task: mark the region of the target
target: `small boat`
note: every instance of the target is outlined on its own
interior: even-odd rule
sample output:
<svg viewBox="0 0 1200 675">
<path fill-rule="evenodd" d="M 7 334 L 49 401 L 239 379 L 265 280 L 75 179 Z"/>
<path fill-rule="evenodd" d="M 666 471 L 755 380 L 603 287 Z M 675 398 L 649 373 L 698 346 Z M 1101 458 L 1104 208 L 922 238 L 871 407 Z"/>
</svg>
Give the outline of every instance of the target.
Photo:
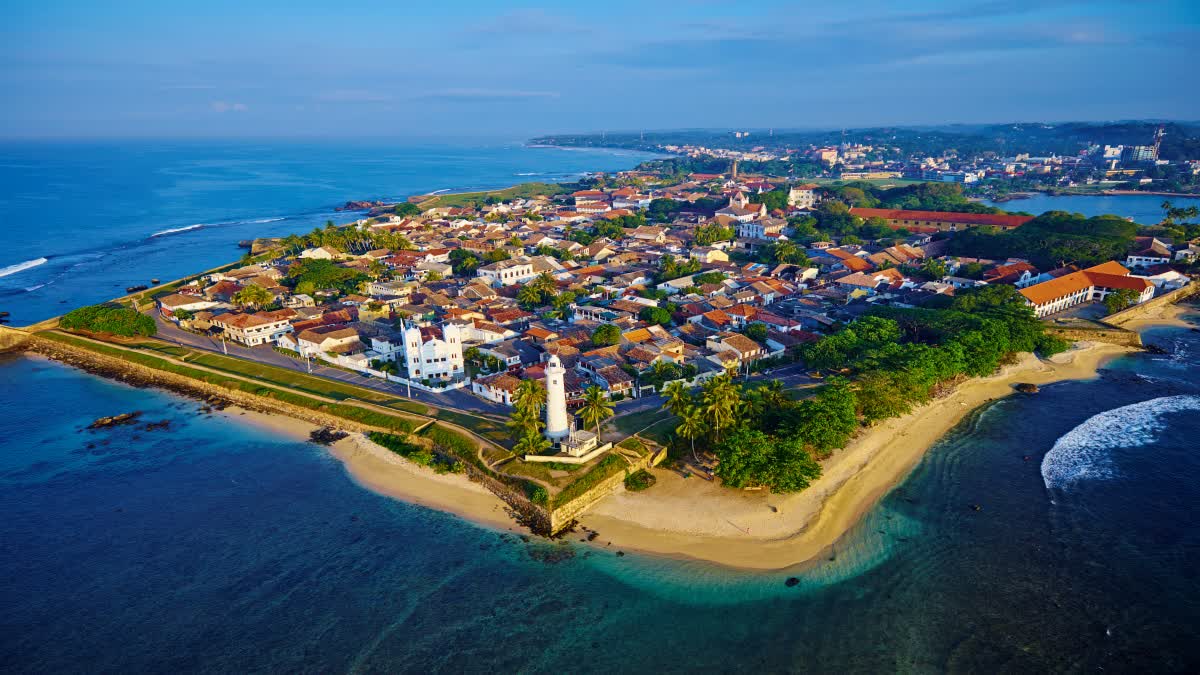
<svg viewBox="0 0 1200 675">
<path fill-rule="evenodd" d="M 152 284 L 156 284 L 156 285 L 160 283 L 160 280 L 156 278 L 152 278 L 151 281 Z"/>
<path fill-rule="evenodd" d="M 10 316 L 10 313 L 6 311 L 0 311 L 0 317 L 6 317 Z"/>
</svg>

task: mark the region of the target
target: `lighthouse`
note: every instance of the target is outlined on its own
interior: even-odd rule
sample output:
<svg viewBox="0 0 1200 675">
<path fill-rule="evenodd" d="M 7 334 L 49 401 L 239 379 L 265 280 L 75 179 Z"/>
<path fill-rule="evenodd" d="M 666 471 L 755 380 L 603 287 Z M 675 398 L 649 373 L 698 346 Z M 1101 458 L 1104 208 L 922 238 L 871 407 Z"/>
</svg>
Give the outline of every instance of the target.
<svg viewBox="0 0 1200 675">
<path fill-rule="evenodd" d="M 566 403 L 564 377 L 566 372 L 556 354 L 552 355 L 545 370 L 545 384 L 547 393 L 546 404 L 546 437 L 552 441 L 559 442 L 567 438 L 570 432 Z"/>
</svg>

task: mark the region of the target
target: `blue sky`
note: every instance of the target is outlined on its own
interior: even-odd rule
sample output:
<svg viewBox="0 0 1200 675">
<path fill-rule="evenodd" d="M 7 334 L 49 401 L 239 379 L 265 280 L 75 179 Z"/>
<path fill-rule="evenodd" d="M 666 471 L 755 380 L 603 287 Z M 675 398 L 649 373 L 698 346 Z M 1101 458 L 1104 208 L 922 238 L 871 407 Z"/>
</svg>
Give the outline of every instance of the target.
<svg viewBox="0 0 1200 675">
<path fill-rule="evenodd" d="M 554 132 L 699 127 L 822 127 L 1028 120 L 1093 120 L 1153 117 L 1200 119 L 1200 0 L 1015 0 L 804 2 L 611 1 L 599 3 L 412 2 L 204 0 L 120 1 L 9 0 L 0 7 L 0 136 L 515 136 Z"/>
</svg>

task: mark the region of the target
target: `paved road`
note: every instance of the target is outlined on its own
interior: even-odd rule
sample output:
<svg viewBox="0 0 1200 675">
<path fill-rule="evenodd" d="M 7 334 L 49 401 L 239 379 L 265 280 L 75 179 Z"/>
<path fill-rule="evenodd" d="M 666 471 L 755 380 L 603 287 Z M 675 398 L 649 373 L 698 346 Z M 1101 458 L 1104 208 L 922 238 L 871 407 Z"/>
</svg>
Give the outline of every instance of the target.
<svg viewBox="0 0 1200 675">
<path fill-rule="evenodd" d="M 409 390 L 408 386 L 323 365 L 317 359 L 312 360 L 310 372 L 304 360 L 293 358 L 278 352 L 269 346 L 247 347 L 230 341 L 226 341 L 205 335 L 200 335 L 183 330 L 173 323 L 162 319 L 155 314 L 159 339 L 191 348 L 234 356 L 291 370 L 306 372 L 387 393 L 394 396 L 440 407 L 475 413 L 490 413 L 507 417 L 508 409 L 460 390 L 437 394 L 416 389 Z"/>
</svg>

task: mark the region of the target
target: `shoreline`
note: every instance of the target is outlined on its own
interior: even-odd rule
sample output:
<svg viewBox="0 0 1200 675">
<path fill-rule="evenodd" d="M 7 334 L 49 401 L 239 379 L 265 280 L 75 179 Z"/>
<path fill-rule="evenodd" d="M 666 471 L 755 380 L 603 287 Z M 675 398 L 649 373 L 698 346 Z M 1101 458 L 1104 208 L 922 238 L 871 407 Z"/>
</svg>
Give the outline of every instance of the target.
<svg viewBox="0 0 1200 675">
<path fill-rule="evenodd" d="M 729 490 L 699 479 L 684 479 L 677 474 L 660 472 L 656 488 L 642 493 L 618 492 L 579 519 L 581 524 L 599 532 L 601 539 L 615 547 L 660 556 L 702 561 L 744 570 L 777 571 L 809 563 L 840 541 L 883 496 L 899 485 L 934 444 L 979 406 L 1016 392 L 1013 386 L 1020 381 L 1043 385 L 1059 381 L 1093 379 L 1106 362 L 1137 350 L 1109 344 L 1082 343 L 1075 349 L 1043 361 L 1030 354 L 992 376 L 965 382 L 948 396 L 929 403 L 904 416 L 887 420 L 861 433 L 849 445 L 824 463 L 822 476 L 803 492 L 787 495 Z"/>
</svg>

